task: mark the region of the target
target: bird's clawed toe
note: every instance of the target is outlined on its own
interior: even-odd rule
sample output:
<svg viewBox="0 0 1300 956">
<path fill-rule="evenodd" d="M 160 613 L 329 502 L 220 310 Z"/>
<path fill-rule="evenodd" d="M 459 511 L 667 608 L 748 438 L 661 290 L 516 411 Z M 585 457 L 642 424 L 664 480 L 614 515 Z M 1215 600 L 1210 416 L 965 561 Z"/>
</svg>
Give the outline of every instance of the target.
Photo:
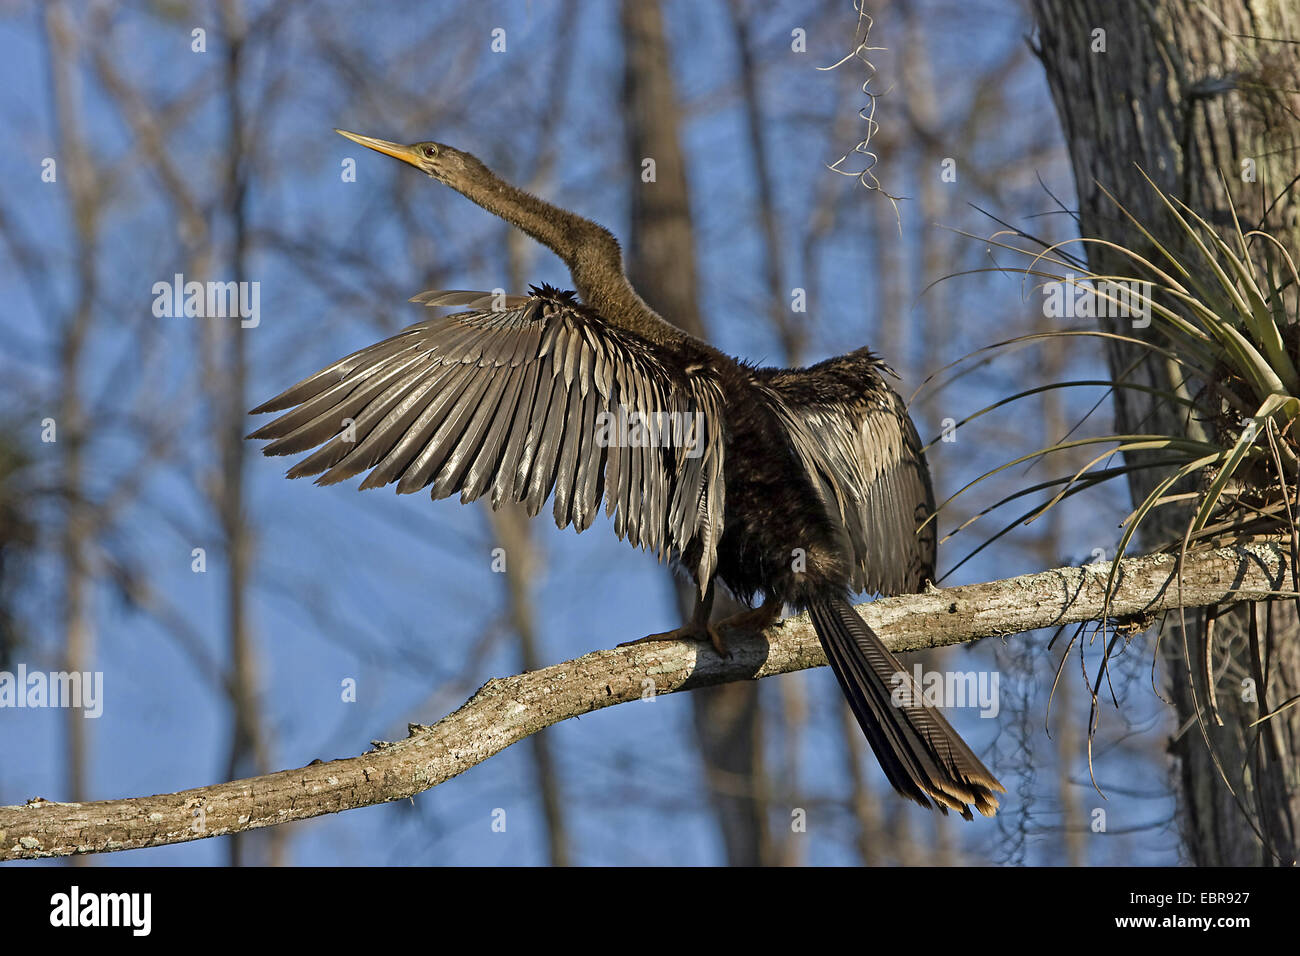
<svg viewBox="0 0 1300 956">
<path fill-rule="evenodd" d="M 620 643 L 617 647 L 625 647 L 646 643 L 676 641 L 708 642 L 719 657 L 725 659 L 731 657 L 718 628 L 711 623 L 703 626 L 691 623 L 673 630 L 654 634 L 632 641 Z"/>
<path fill-rule="evenodd" d="M 721 621 L 716 627 L 722 630 L 744 633 L 761 633 L 780 619 L 784 604 L 778 601 L 769 600 L 759 607 L 743 611 Z"/>
</svg>

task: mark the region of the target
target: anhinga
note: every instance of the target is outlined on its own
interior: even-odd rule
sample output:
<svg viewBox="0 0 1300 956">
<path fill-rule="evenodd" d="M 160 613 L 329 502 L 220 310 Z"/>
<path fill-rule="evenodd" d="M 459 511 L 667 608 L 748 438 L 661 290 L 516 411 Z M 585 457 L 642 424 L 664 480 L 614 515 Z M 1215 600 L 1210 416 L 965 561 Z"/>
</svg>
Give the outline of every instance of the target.
<svg viewBox="0 0 1300 956">
<path fill-rule="evenodd" d="M 401 145 L 339 130 L 346 138 L 417 167 L 550 248 L 568 265 L 578 295 L 538 286 L 526 297 L 468 293 L 425 293 L 412 299 L 429 305 L 467 305 L 471 310 L 422 322 L 330 365 L 252 411 L 285 413 L 249 436 L 269 440 L 266 455 L 296 454 L 321 446 L 287 473 L 331 484 L 369 470 L 361 489 L 395 483 L 398 494 L 430 487 L 434 500 L 459 492 L 463 503 L 489 494 L 491 503 L 522 502 L 533 516 L 553 493 L 556 525 L 583 531 L 594 520 L 603 499 L 617 535 L 687 569 L 699 587 L 691 624 L 657 638 L 692 637 L 722 644 L 709 618 L 716 580 L 749 605 L 761 594 L 763 606 L 716 626 L 761 629 L 779 618 L 784 604 L 808 611 L 838 682 L 893 787 L 922 805 L 992 815 L 1003 787 L 908 678 L 903 667 L 849 603 L 851 592 L 913 592 L 934 576 L 934 524 L 920 527 L 935 505 L 923 448 L 903 402 L 884 377 L 887 367 L 866 348 L 802 369 L 755 368 L 675 328 L 643 302 L 624 274 L 619 246 L 608 230 L 507 184 L 469 153 L 434 142 Z M 900 681 L 913 696 L 890 700 Z"/>
</svg>

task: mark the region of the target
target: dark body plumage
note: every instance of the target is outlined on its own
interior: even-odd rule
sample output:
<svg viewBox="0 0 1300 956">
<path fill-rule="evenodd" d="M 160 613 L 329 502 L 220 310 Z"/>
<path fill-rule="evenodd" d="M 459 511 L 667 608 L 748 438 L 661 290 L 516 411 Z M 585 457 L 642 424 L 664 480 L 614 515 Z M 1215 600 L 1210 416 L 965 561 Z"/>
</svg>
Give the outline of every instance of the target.
<svg viewBox="0 0 1300 956">
<path fill-rule="evenodd" d="M 433 306 L 469 306 L 469 311 L 425 321 L 339 361 L 253 410 L 285 413 L 249 436 L 269 440 L 266 454 L 290 454 L 320 447 L 288 473 L 330 484 L 369 471 L 362 488 L 395 483 L 400 494 L 431 486 L 432 496 L 521 502 L 535 515 L 549 498 L 558 526 L 589 527 L 603 501 L 617 535 L 680 565 L 699 585 L 695 628 L 704 629 L 717 581 L 746 603 L 763 598 L 765 623 L 787 605 L 808 610 L 840 685 L 893 786 L 922 805 L 992 814 L 1002 787 L 933 707 L 890 700 L 898 680 L 911 687 L 906 672 L 847 600 L 853 592 L 899 593 L 918 589 L 934 576 L 934 524 L 920 527 L 935 506 L 922 446 L 901 399 L 886 382 L 886 367 L 865 348 L 805 369 L 754 368 L 682 333 L 649 310 L 622 277 L 616 244 L 605 230 L 504 184 L 471 157 L 432 143 L 406 147 L 344 134 L 422 168 L 546 243 L 565 259 L 584 299 L 543 286 L 526 297 L 427 292 L 414 300 Z M 657 423 L 660 432 L 622 428 L 625 419 Z M 433 165 L 417 160 L 435 146 Z M 457 172 L 443 168 L 450 154 Z"/>
</svg>

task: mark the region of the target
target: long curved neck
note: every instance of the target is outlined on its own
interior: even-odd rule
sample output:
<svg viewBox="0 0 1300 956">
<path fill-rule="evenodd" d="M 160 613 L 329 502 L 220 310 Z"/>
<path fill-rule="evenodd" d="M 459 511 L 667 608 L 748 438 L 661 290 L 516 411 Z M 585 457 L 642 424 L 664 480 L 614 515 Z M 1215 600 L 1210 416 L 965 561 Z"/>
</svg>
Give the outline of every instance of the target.
<svg viewBox="0 0 1300 956">
<path fill-rule="evenodd" d="M 576 288 L 584 303 L 614 325 L 634 332 L 656 343 L 666 344 L 689 339 L 688 335 L 665 320 L 644 302 L 625 275 L 620 247 L 612 234 L 600 225 L 547 202 L 502 180 L 480 162 L 474 173 L 447 183 L 464 196 L 500 218 L 512 224 L 556 253 L 567 265 Z"/>
</svg>

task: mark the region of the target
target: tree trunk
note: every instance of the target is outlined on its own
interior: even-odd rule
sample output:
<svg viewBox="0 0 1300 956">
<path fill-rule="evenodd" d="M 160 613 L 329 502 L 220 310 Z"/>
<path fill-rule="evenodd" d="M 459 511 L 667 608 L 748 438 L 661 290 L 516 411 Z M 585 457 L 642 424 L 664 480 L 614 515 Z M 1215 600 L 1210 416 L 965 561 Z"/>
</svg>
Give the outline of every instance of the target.
<svg viewBox="0 0 1300 956">
<path fill-rule="evenodd" d="M 632 174 L 638 177 L 634 186 L 627 270 L 633 283 L 649 304 L 681 329 L 701 338 L 708 338 L 698 309 L 693 236 L 684 159 L 676 132 L 679 116 L 658 0 L 623 0 L 622 19 L 625 55 L 624 100 L 629 162 Z M 701 689 L 691 694 L 695 729 L 705 767 L 710 796 L 731 865 L 759 865 L 770 858 L 763 805 L 764 795 L 757 683 L 741 682 Z M 715 616 L 725 616 L 737 609 L 721 594 L 715 605 Z M 654 181 L 642 179 L 643 160 L 654 160 Z M 691 588 L 679 588 L 679 604 L 689 609 Z"/>
<path fill-rule="evenodd" d="M 226 639 L 230 657 L 231 735 L 226 768 L 228 779 L 269 772 L 271 763 L 269 735 L 264 721 L 257 664 L 257 646 L 249 615 L 250 574 L 254 561 L 255 542 L 250 529 L 245 501 L 245 470 L 247 418 L 247 332 L 237 324 L 226 322 L 214 324 L 213 359 L 222 376 L 213 394 L 218 472 L 213 486 L 214 504 L 227 565 L 225 582 Z M 247 25 L 237 0 L 225 0 L 220 8 L 225 47 L 224 97 L 229 149 L 223 205 L 231 227 L 230 269 L 236 283 L 248 280 L 249 229 L 246 201 L 252 161 L 246 150 L 245 112 L 240 90 Z M 230 865 L 282 865 L 285 861 L 285 835 L 273 832 L 263 839 L 235 833 L 228 843 Z"/>
<path fill-rule="evenodd" d="M 1101 192 L 1103 185 L 1175 255 L 1196 262 L 1188 241 L 1169 220 L 1138 168 L 1221 230 L 1231 230 L 1234 210 L 1246 231 L 1260 223 L 1296 257 L 1300 252 L 1296 226 L 1300 207 L 1293 185 L 1300 139 L 1300 43 L 1300 10 L 1289 0 L 1033 0 L 1038 48 L 1062 125 L 1076 180 L 1080 232 L 1159 257 Z M 1300 688 L 1300 643 L 1292 604 L 1258 609 L 1258 624 L 1271 648 L 1268 671 L 1256 700 L 1243 700 L 1242 681 L 1252 676 L 1249 607 L 1220 615 L 1215 626 L 1214 668 L 1222 725 L 1204 724 L 1232 791 L 1225 785 L 1199 727 L 1182 635 L 1175 620 L 1164 626 L 1160 646 L 1180 727 L 1169 748 L 1177 759 L 1183 838 L 1188 859 L 1199 865 L 1252 865 L 1295 862 L 1300 803 L 1300 707 L 1257 727 L 1248 726 L 1268 707 L 1278 707 Z M 1176 410 L 1133 389 L 1115 392 L 1116 430 L 1177 433 L 1200 426 L 1179 421 Z M 1107 343 L 1112 375 L 1143 359 L 1131 380 L 1167 389 L 1174 383 L 1170 364 L 1144 360 L 1145 351 L 1128 343 Z M 1132 265 L 1109 250 L 1089 245 L 1089 265 L 1096 273 L 1132 274 Z M 1204 617 L 1189 618 L 1190 673 L 1205 670 L 1196 660 Z M 1146 471 L 1130 479 L 1134 501 L 1143 499 L 1159 477 Z M 1151 527 L 1164 539 L 1179 526 L 1176 512 Z M 1103 324 L 1132 336 L 1144 334 L 1118 319 Z"/>
<path fill-rule="evenodd" d="M 91 602 L 94 583 L 91 562 L 91 509 L 88 503 L 85 446 L 88 439 L 87 414 L 83 399 L 83 376 L 86 345 L 94 319 L 97 288 L 95 253 L 99 229 L 100 198 L 95 189 L 93 167 L 85 145 L 78 61 L 80 38 L 64 5 L 50 5 L 44 12 L 45 39 L 48 49 L 58 142 L 70 191 L 70 216 L 79 266 L 76 277 L 77 301 L 64 323 L 59 338 L 58 365 L 57 448 L 62 449 L 61 468 L 65 507 L 59 535 L 59 553 L 62 565 L 62 667 L 69 672 L 92 671 L 95 657 L 95 628 Z M 77 708 L 66 708 L 67 772 L 66 799 L 72 803 L 90 799 L 88 723 Z"/>
</svg>

